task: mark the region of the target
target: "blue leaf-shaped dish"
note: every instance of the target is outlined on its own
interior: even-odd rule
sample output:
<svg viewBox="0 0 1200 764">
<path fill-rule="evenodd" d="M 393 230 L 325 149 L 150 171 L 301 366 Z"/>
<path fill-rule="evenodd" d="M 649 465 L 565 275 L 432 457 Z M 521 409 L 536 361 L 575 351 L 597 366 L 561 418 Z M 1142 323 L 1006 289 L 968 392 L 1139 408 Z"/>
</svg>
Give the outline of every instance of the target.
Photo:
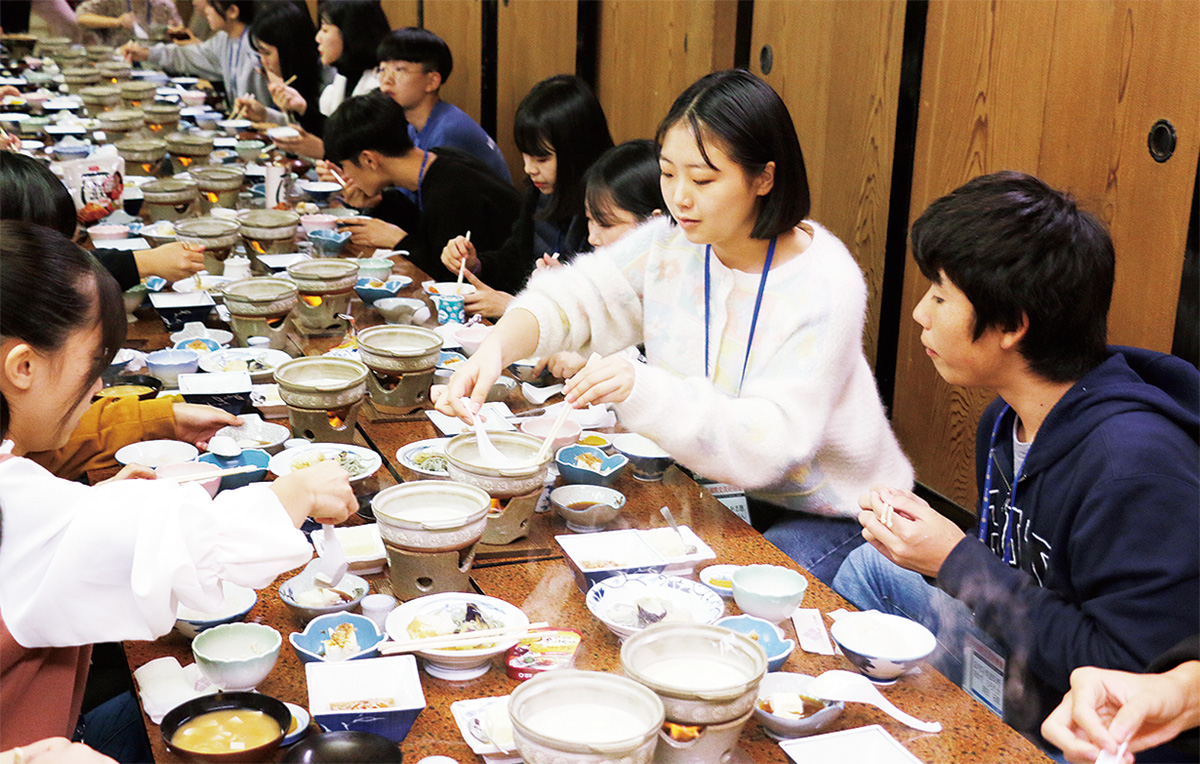
<svg viewBox="0 0 1200 764">
<path fill-rule="evenodd" d="M 355 629 L 355 637 L 361 650 L 346 660 L 352 660 L 378 656 L 378 646 L 384 639 L 375 623 L 361 615 L 345 612 L 338 612 L 319 616 L 308 623 L 303 632 L 292 632 L 289 636 L 289 640 L 298 658 L 304 663 L 326 661 L 323 642 L 329 639 L 330 633 L 342 623 L 351 623 Z"/>
<path fill-rule="evenodd" d="M 778 626 L 758 617 L 748 615 L 727 616 L 717 621 L 716 625 L 744 634 L 757 642 L 768 655 L 768 671 L 778 671 L 793 651 L 795 647 L 795 641 L 785 638 L 785 633 Z"/>
<path fill-rule="evenodd" d="M 567 483 L 597 485 L 609 487 L 619 478 L 629 460 L 621 454 L 608 455 L 599 447 L 577 444 L 560 448 L 556 455 L 556 462 L 560 474 Z M 588 469 L 577 465 L 578 458 L 585 453 L 600 459 L 599 469 Z"/>
</svg>

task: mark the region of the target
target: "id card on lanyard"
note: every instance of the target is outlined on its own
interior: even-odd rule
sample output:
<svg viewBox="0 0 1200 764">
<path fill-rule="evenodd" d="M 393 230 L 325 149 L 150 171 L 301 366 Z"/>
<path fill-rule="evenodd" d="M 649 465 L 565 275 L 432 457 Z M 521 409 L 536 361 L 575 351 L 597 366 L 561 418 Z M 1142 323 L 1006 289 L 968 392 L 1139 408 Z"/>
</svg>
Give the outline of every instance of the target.
<svg viewBox="0 0 1200 764">
<path fill-rule="evenodd" d="M 1003 717 L 1003 694 L 1007 657 L 968 633 L 963 642 L 963 688 L 999 716 Z M 992 502 L 993 469 L 996 462 L 995 447 L 1001 424 L 1011 407 L 1006 404 L 997 416 L 991 432 L 980 511 L 979 540 L 991 549 L 988 541 L 993 521 L 1003 524 L 998 531 L 1002 536 L 1000 555 L 1008 565 L 1016 567 L 1017 563 L 1013 541 L 1014 527 L 1017 522 L 1010 509 L 1015 506 L 1016 489 L 1024 466 L 1024 461 L 1016 468 L 1006 499 L 1001 507 L 994 508 Z"/>
</svg>

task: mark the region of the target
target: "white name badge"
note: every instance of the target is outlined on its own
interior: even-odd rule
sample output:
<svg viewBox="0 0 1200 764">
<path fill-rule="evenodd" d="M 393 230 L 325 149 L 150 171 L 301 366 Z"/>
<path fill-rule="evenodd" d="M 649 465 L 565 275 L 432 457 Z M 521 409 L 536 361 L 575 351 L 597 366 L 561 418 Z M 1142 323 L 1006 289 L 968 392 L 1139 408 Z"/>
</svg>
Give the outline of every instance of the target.
<svg viewBox="0 0 1200 764">
<path fill-rule="evenodd" d="M 1003 701 L 1006 659 L 972 635 L 966 635 L 964 642 L 964 664 L 963 689 L 982 703 L 998 716 L 1003 717 Z"/>
</svg>

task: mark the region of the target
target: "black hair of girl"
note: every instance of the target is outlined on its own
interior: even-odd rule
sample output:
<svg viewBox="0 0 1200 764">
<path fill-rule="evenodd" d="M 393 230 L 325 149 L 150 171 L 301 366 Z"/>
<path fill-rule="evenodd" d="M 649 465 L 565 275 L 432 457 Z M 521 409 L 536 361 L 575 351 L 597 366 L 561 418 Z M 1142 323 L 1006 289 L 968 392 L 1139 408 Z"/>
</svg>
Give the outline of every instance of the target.
<svg viewBox="0 0 1200 764">
<path fill-rule="evenodd" d="M 4 150 L 0 155 L 0 201 L 0 220 L 21 220 L 54 229 L 70 239 L 74 239 L 76 227 L 76 209 L 68 191 L 61 181 L 46 167 L 30 156 Z"/>
<path fill-rule="evenodd" d="M 308 107 L 300 120 L 303 127 L 310 132 L 320 135 L 323 118 L 317 106 L 321 90 L 323 69 L 315 40 L 316 31 L 309 12 L 290 2 L 281 2 L 261 8 L 249 30 L 250 39 L 257 46 L 261 41 L 278 49 L 280 71 L 284 80 L 296 77 L 292 85 L 306 100 Z"/>
<path fill-rule="evenodd" d="M 125 339 L 127 328 L 119 285 L 94 258 L 57 231 L 19 220 L 0 220 L 0 338 L 19 340 L 46 354 L 60 350 L 74 331 L 99 324 L 101 328 L 101 345 L 97 350 L 89 376 L 63 415 L 68 417 L 107 366 Z M 10 426 L 8 404 L 0 394 L 0 434 L 7 434 Z"/>
<path fill-rule="evenodd" d="M 797 225 L 810 214 L 811 200 L 804 160 L 791 116 L 784 102 L 769 84 L 745 70 L 725 70 L 706 75 L 688 88 L 678 97 L 657 129 L 656 142 L 660 150 L 666 133 L 679 122 L 685 120 L 706 162 L 713 167 L 705 142 L 713 142 L 751 177 L 758 176 L 770 161 L 775 163 L 773 188 L 765 196 L 751 235 L 754 239 L 769 239 L 782 234 Z"/>
<path fill-rule="evenodd" d="M 376 67 L 378 63 L 376 52 L 380 42 L 390 29 L 390 24 L 379 0 L 321 0 L 318 4 L 318 17 L 321 24 L 330 24 L 339 30 L 343 43 L 343 52 L 334 64 L 338 73 L 347 78 L 346 93 L 352 93 L 363 73 Z"/>
<path fill-rule="evenodd" d="M 514 118 L 514 137 L 517 148 L 522 153 L 537 157 L 556 155 L 557 169 L 554 190 L 542 215 L 543 219 L 564 226 L 574 217 L 584 215 L 585 186 L 583 178 L 586 171 L 613 143 L 604 112 L 596 96 L 582 79 L 573 75 L 554 75 L 536 84 L 521 101 Z"/>
<path fill-rule="evenodd" d="M 243 24 L 247 26 L 251 25 L 255 19 L 257 12 L 263 4 L 257 0 L 208 0 L 209 5 L 213 6 L 220 16 L 224 16 L 226 11 L 231 7 L 236 6 L 239 11 L 238 20 Z"/>
<path fill-rule="evenodd" d="M 614 208 L 628 211 L 640 222 L 667 208 L 662 197 L 657 145 L 651 140 L 641 139 L 622 143 L 608 150 L 589 167 L 584 177 L 587 207 L 590 215 L 600 226 L 609 227 L 617 222 L 609 217 Z"/>
</svg>

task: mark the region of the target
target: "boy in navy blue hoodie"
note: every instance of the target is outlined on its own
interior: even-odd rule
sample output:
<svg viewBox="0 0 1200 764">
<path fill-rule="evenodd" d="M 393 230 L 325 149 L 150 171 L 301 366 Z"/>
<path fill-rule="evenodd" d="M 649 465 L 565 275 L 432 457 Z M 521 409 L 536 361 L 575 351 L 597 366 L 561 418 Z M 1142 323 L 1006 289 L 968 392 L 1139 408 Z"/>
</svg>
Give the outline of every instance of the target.
<svg viewBox="0 0 1200 764">
<path fill-rule="evenodd" d="M 1034 730 L 1069 688 L 1071 670 L 1086 665 L 1136 671 L 1199 628 L 1200 620 L 1200 468 L 1200 373 L 1189 363 L 1165 354 L 1105 344 L 1114 270 L 1114 248 L 1104 227 L 1065 195 L 1027 174 L 1004 172 L 976 178 L 930 206 L 912 226 L 913 257 L 932 285 L 912 314 L 922 327 L 921 341 L 941 376 L 950 384 L 991 389 L 1000 396 L 984 412 L 976 437 L 979 526 L 968 535 L 910 492 L 881 487 L 863 497 L 860 519 L 868 542 L 845 560 L 833 586 L 858 607 L 897 613 L 923 622 L 939 636 L 939 649 L 930 661 L 1025 732 Z"/>
</svg>

